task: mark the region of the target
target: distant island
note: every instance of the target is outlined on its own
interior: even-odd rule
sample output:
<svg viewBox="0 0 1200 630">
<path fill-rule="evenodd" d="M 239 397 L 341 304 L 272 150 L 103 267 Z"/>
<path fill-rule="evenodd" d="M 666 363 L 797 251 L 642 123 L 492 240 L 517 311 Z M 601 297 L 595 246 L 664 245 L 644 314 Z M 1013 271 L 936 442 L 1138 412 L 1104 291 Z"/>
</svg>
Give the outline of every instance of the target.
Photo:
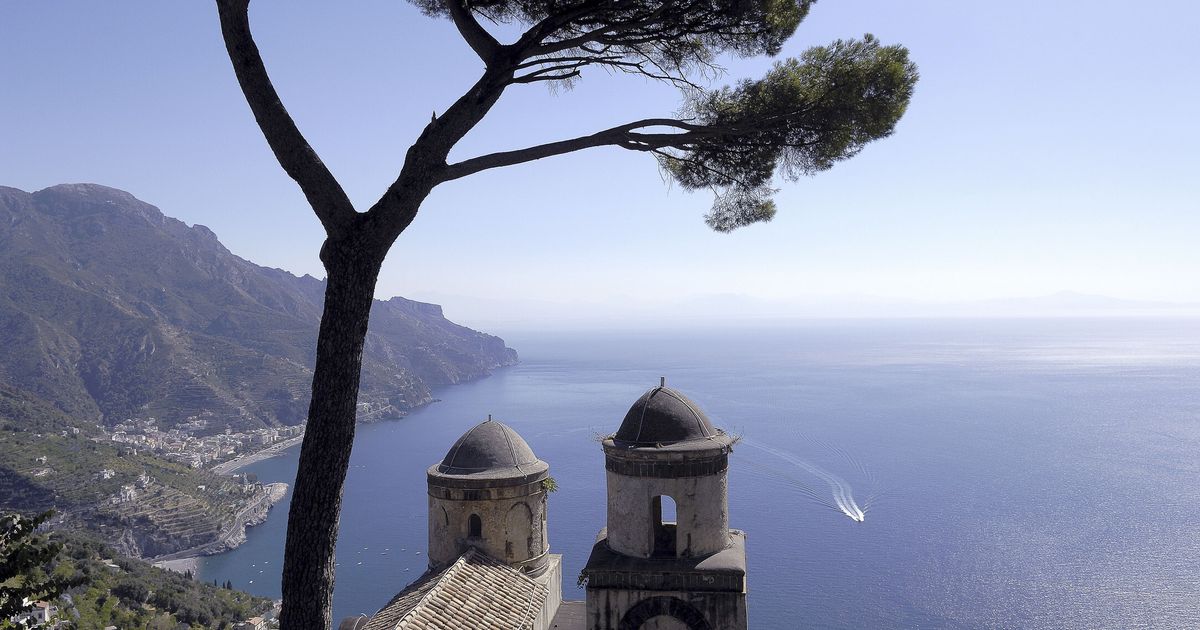
<svg viewBox="0 0 1200 630">
<path fill-rule="evenodd" d="M 58 524 L 92 532 L 122 554 L 140 558 L 165 558 L 221 551 L 241 543 L 246 525 L 260 522 L 286 489 L 230 473 L 257 453 L 276 452 L 302 439 L 325 281 L 259 266 L 231 254 L 207 227 L 187 225 L 120 190 L 92 184 L 58 185 L 33 193 L 0 186 L 0 510 L 30 513 L 55 508 Z M 432 388 L 476 379 L 517 361 L 517 354 L 498 338 L 449 322 L 439 306 L 398 298 L 375 302 L 364 358 L 359 413 L 361 422 L 395 418 L 433 401 Z"/>
</svg>

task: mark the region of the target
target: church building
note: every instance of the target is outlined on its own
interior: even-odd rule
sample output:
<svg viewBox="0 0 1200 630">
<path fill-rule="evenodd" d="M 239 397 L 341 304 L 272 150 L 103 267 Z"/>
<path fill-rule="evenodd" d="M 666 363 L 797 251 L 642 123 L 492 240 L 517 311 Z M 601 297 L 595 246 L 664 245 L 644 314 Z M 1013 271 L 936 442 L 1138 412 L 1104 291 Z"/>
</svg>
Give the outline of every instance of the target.
<svg viewBox="0 0 1200 630">
<path fill-rule="evenodd" d="M 607 486 L 607 527 L 601 529 L 581 577 L 586 583 L 586 601 L 562 602 L 562 557 L 551 553 L 547 536 L 547 497 L 552 485 L 548 466 L 512 428 L 490 418 L 459 437 L 441 462 L 428 469 L 429 569 L 371 617 L 346 618 L 339 630 L 745 630 L 747 626 L 745 533 L 728 526 L 727 483 L 728 458 L 735 440 L 715 426 L 694 402 L 663 383 L 642 395 L 631 407 L 616 433 L 603 440 Z M 672 505 L 676 520 L 667 520 Z"/>
</svg>

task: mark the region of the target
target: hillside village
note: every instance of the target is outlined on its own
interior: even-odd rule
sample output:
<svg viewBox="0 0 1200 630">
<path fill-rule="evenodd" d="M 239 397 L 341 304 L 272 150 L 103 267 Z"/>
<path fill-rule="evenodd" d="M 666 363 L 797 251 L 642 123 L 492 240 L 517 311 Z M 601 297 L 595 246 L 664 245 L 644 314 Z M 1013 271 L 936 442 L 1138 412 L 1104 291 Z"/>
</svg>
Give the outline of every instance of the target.
<svg viewBox="0 0 1200 630">
<path fill-rule="evenodd" d="M 0 186 L 0 317 L 11 324 L 0 331 L 0 511 L 32 515 L 54 510 L 47 527 L 90 535 L 110 547 L 105 558 L 163 560 L 226 551 L 244 542 L 246 527 L 261 522 L 286 493 L 286 483 L 263 484 L 252 475 L 232 474 L 247 461 L 282 451 L 302 440 L 324 281 L 255 265 L 230 253 L 206 227 L 185 225 L 124 192 L 100 185 L 59 185 L 33 194 Z M 431 388 L 472 380 L 518 359 L 502 340 L 447 321 L 439 306 L 398 298 L 374 303 L 373 333 L 364 364 L 364 390 L 356 414 L 363 423 L 397 417 L 432 401 Z M 144 627 L 125 622 L 80 627 Z M 169 611 L 183 610 L 174 602 L 163 602 Z"/>
<path fill-rule="evenodd" d="M 303 434 L 303 426 L 265 427 L 239 431 L 235 431 L 228 425 L 218 432 L 214 432 L 206 418 L 193 416 L 186 421 L 169 428 L 161 427 L 155 417 L 143 419 L 130 418 L 116 425 L 111 432 L 102 430 L 109 440 L 138 449 L 144 449 L 158 456 L 197 468 L 205 467 L 243 455 L 283 441 L 299 437 Z"/>
</svg>

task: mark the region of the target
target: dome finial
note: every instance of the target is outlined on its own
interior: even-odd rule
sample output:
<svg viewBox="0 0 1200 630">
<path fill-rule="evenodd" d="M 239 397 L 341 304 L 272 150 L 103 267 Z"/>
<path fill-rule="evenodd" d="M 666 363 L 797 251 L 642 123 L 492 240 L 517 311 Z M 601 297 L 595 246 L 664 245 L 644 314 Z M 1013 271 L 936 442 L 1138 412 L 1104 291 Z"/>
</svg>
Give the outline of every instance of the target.
<svg viewBox="0 0 1200 630">
<path fill-rule="evenodd" d="M 519 471 L 522 467 L 536 465 L 539 461 L 526 442 L 510 427 L 489 417 L 486 421 L 481 422 L 467 431 L 456 441 L 438 467 L 438 471 L 443 474 L 460 475 L 473 474 L 481 472 L 514 469 Z"/>
<path fill-rule="evenodd" d="M 665 376 L 660 376 L 660 383 L 659 387 L 665 387 L 665 380 L 666 382 Z"/>
</svg>

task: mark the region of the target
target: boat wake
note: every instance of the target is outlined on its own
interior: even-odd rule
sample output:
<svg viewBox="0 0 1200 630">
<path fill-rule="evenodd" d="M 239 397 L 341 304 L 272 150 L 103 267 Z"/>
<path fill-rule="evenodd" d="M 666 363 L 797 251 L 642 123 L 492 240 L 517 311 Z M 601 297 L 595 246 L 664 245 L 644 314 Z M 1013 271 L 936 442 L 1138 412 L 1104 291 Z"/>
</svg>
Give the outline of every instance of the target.
<svg viewBox="0 0 1200 630">
<path fill-rule="evenodd" d="M 751 459 L 747 462 L 751 469 L 780 479 L 797 489 L 805 497 L 820 505 L 838 512 L 856 522 L 863 522 L 875 497 L 874 493 L 860 505 L 855 499 L 851 485 L 841 477 L 792 453 L 767 445 L 743 439 L 741 443 L 774 456 L 791 465 L 787 467 L 772 466 L 758 459 Z M 844 459 L 874 485 L 874 477 L 864 465 L 842 449 L 825 443 L 825 447 Z M 825 483 L 829 488 L 828 493 L 812 486 L 807 480 L 795 474 L 796 469 L 803 471 Z"/>
</svg>

